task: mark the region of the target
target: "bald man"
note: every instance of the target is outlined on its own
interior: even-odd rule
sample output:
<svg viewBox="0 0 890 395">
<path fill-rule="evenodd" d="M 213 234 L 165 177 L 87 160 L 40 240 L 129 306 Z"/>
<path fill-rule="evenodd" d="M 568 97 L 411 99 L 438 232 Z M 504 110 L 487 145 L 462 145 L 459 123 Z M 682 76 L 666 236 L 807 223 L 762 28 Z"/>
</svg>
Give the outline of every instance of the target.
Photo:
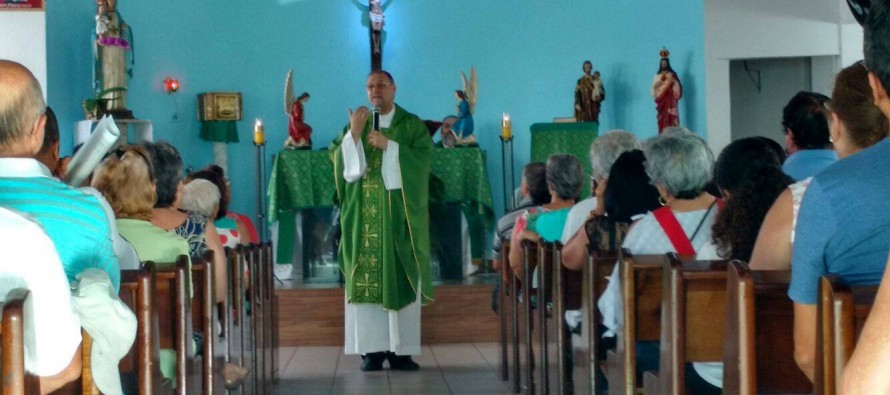
<svg viewBox="0 0 890 395">
<path fill-rule="evenodd" d="M 39 181 L 48 185 L 63 185 L 49 176 L 46 168 L 31 157 L 42 147 L 46 118 L 44 114 L 45 105 L 39 84 L 30 72 L 18 63 L 0 60 L 0 179 L 0 231 L 0 301 L 5 300 L 9 291 L 14 288 L 29 289 L 32 307 L 25 312 L 25 370 L 39 377 L 40 393 L 48 393 L 61 388 L 76 388 L 81 369 L 80 322 L 73 310 L 68 282 L 55 243 L 46 233 L 47 222 L 30 213 L 54 202 L 33 200 L 26 190 L 13 189 L 19 184 L 6 175 L 18 173 L 26 167 L 45 175 Z"/>
</svg>

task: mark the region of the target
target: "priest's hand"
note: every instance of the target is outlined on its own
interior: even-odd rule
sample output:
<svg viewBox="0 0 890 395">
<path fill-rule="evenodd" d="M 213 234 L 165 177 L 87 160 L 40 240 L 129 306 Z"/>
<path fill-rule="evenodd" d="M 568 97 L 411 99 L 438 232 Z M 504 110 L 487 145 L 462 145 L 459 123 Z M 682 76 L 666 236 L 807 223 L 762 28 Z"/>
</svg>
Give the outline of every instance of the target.
<svg viewBox="0 0 890 395">
<path fill-rule="evenodd" d="M 372 130 L 368 136 L 368 142 L 373 146 L 381 150 L 386 150 L 388 143 L 389 139 L 383 135 L 383 134 L 376 130 Z"/>
<path fill-rule="evenodd" d="M 354 112 L 352 109 L 348 109 L 348 111 L 350 122 L 350 131 L 354 140 L 357 141 L 361 138 L 361 133 L 370 115 L 370 110 L 365 106 L 360 106 Z"/>
</svg>

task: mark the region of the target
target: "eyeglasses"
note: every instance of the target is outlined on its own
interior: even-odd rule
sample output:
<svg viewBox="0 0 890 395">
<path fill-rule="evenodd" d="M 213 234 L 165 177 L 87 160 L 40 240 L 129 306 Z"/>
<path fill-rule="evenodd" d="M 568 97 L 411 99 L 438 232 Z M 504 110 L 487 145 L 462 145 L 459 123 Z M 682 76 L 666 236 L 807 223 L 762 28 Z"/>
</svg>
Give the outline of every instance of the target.
<svg viewBox="0 0 890 395">
<path fill-rule="evenodd" d="M 376 89 L 383 89 L 393 84 L 386 82 L 381 82 L 383 83 L 370 84 L 366 85 L 366 89 L 369 91 Z"/>
<path fill-rule="evenodd" d="M 116 157 L 122 161 L 127 157 L 127 154 L 133 154 L 141 158 L 145 164 L 147 168 L 149 178 L 151 182 L 155 182 L 155 176 L 153 167 L 152 163 L 146 154 L 135 148 L 133 146 L 129 147 L 124 147 L 116 149 L 113 153 Z"/>
</svg>

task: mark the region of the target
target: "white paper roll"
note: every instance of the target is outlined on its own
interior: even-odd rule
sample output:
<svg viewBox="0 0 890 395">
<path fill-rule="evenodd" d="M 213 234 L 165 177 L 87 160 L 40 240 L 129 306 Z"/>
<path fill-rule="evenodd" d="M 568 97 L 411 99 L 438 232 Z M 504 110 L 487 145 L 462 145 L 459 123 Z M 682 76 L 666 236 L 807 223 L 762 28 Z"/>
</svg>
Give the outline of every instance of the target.
<svg viewBox="0 0 890 395">
<path fill-rule="evenodd" d="M 69 185 L 77 187 L 91 174 L 100 162 L 120 138 L 120 131 L 111 116 L 104 116 L 97 124 L 90 136 L 80 149 L 72 158 L 69 164 L 67 173 L 64 181 Z"/>
</svg>

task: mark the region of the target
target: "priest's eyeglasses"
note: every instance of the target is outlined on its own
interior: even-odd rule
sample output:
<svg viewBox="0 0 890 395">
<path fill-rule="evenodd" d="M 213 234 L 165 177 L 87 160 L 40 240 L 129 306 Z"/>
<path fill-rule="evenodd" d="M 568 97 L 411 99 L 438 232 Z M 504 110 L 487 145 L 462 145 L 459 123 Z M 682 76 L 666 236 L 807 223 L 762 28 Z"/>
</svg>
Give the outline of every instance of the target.
<svg viewBox="0 0 890 395">
<path fill-rule="evenodd" d="M 386 82 L 380 82 L 382 83 L 370 84 L 366 85 L 366 89 L 369 91 L 376 89 L 383 89 L 393 84 Z"/>
</svg>

